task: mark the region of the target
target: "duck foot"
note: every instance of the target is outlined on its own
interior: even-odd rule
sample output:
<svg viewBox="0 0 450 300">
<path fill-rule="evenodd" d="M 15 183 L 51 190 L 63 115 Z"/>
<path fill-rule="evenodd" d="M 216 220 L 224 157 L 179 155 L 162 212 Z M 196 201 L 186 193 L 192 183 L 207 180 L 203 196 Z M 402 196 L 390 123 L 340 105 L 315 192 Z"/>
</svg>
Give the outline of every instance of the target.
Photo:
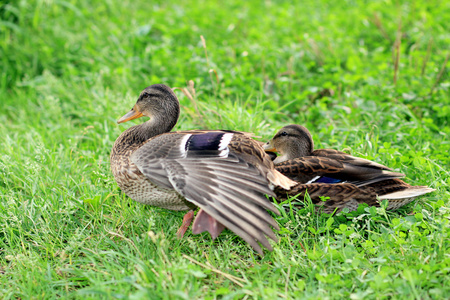
<svg viewBox="0 0 450 300">
<path fill-rule="evenodd" d="M 193 228 L 192 230 L 193 234 L 199 234 L 205 231 L 209 232 L 214 240 L 218 235 L 223 231 L 225 227 L 220 223 L 216 220 L 210 216 L 204 211 L 200 209 L 193 223 Z"/>
<path fill-rule="evenodd" d="M 177 231 L 177 236 L 180 240 L 183 237 L 190 225 L 191 224 L 195 214 L 193 210 L 190 210 L 189 212 L 184 215 L 182 224 L 178 230 Z"/>
</svg>

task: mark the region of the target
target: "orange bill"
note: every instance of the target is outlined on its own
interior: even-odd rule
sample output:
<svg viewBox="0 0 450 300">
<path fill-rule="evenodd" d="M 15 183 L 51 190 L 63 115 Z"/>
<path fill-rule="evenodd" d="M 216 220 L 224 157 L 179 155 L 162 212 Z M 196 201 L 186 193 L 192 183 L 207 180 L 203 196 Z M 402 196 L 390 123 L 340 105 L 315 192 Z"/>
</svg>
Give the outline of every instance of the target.
<svg viewBox="0 0 450 300">
<path fill-rule="evenodd" d="M 263 146 L 263 149 L 268 152 L 277 152 L 276 148 L 274 147 L 269 143 L 265 143 Z"/>
<path fill-rule="evenodd" d="M 133 109 L 132 109 L 118 120 L 117 123 L 122 123 L 135 119 L 139 118 L 143 116 L 142 112 L 138 111 L 135 106 Z"/>
</svg>

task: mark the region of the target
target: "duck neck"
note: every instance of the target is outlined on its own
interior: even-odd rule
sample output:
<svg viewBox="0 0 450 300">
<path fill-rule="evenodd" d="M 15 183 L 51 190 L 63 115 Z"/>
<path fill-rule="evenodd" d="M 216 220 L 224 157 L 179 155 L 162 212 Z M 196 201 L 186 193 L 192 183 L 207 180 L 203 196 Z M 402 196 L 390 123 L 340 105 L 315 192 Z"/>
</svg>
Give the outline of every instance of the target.
<svg viewBox="0 0 450 300">
<path fill-rule="evenodd" d="M 301 142 L 297 142 L 294 147 L 287 149 L 286 153 L 290 160 L 291 159 L 299 157 L 302 157 L 310 155 L 313 150 L 313 146 L 308 142 L 309 143 Z"/>
<path fill-rule="evenodd" d="M 168 113 L 163 116 L 162 114 L 154 114 L 151 119 L 144 123 L 137 125 L 131 127 L 122 133 L 116 141 L 114 149 L 118 152 L 126 151 L 137 148 L 143 143 L 149 139 L 158 135 L 165 133 L 170 132 L 176 124 L 178 119 L 179 113 L 179 109 L 171 114 Z"/>
<path fill-rule="evenodd" d="M 136 135 L 138 142 L 143 142 L 151 138 L 164 133 L 170 132 L 176 124 L 178 119 L 178 114 L 175 119 L 168 116 L 154 115 L 151 119 L 146 122 L 136 126 L 129 128 L 135 130 L 134 134 Z"/>
<path fill-rule="evenodd" d="M 313 151 L 313 147 L 311 143 L 295 142 L 294 144 L 289 147 L 287 147 L 281 151 L 281 155 L 277 157 L 274 161 L 275 165 L 276 164 L 289 160 L 302 157 L 311 155 L 312 151 Z"/>
</svg>

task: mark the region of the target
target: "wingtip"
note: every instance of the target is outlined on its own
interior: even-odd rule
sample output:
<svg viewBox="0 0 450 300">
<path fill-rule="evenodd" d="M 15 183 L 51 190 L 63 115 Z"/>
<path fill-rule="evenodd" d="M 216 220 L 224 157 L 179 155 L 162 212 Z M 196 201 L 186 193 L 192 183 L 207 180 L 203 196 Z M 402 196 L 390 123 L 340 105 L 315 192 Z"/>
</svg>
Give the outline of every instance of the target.
<svg viewBox="0 0 450 300">
<path fill-rule="evenodd" d="M 264 253 L 261 247 L 255 242 L 256 245 L 252 245 L 250 244 L 253 249 L 261 256 L 264 256 Z M 268 251 L 272 251 L 271 249 Z"/>
</svg>

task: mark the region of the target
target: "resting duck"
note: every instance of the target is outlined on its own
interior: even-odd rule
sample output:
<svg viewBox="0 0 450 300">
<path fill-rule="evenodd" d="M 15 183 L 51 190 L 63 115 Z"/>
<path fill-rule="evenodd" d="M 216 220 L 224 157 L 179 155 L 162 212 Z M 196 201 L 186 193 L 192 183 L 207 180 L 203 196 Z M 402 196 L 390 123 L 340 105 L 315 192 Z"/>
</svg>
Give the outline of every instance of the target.
<svg viewBox="0 0 450 300">
<path fill-rule="evenodd" d="M 351 211 L 357 209 L 360 203 L 366 203 L 371 206 L 379 206 L 379 200 L 389 200 L 388 209 L 396 209 L 411 202 L 418 196 L 435 191 L 425 186 L 412 186 L 399 179 L 405 174 L 394 172 L 386 166 L 364 159 L 355 157 L 340 151 L 329 149 L 314 150 L 314 144 L 311 134 L 304 126 L 296 125 L 288 125 L 279 130 L 271 140 L 264 145 L 265 151 L 274 151 L 279 154 L 275 159 L 276 170 L 299 183 L 288 191 L 278 187 L 275 191 L 279 199 L 289 196 L 302 195 L 307 191 L 313 202 L 323 207 L 325 213 L 333 213 L 347 207 Z M 328 201 L 321 201 L 321 197 L 329 197 Z"/>
<path fill-rule="evenodd" d="M 270 226 L 278 230 L 278 225 L 266 210 L 279 213 L 265 195 L 276 196 L 272 190 L 273 186 L 280 186 L 287 190 L 296 183 L 274 169 L 273 163 L 260 144 L 250 138 L 248 134 L 236 131 L 216 130 L 209 131 L 201 130 L 170 132 L 177 122 L 180 112 L 180 104 L 172 89 L 162 84 L 155 84 L 144 89 L 133 108 L 117 122 L 122 123 L 144 116 L 151 117 L 148 121 L 125 130 L 114 143 L 111 154 L 111 169 L 118 185 L 126 195 L 138 202 L 172 210 L 191 210 L 197 207 L 201 209 L 194 220 L 193 234 L 209 231 L 214 239 L 220 233 L 224 226 L 238 235 L 252 246 L 258 253 L 263 254 L 259 242 L 265 247 L 272 250 L 266 236 L 276 241 L 276 237 Z M 193 217 L 193 210 L 185 216 L 183 225 L 178 232 L 182 237 Z"/>
</svg>

